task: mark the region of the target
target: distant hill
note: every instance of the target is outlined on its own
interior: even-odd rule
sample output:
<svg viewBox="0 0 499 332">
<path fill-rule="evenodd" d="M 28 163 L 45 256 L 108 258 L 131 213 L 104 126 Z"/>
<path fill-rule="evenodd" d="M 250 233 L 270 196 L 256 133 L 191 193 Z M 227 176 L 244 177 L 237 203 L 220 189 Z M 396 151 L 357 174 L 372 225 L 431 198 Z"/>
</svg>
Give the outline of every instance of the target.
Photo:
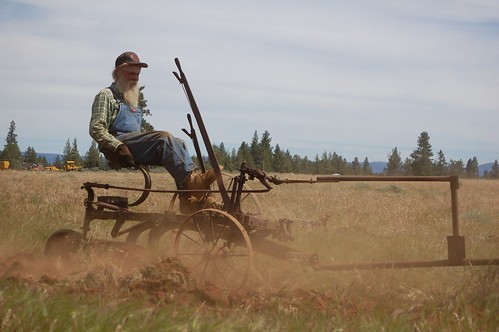
<svg viewBox="0 0 499 332">
<path fill-rule="evenodd" d="M 482 177 L 485 171 L 491 172 L 492 168 L 492 167 L 494 163 L 490 162 L 492 163 L 488 163 L 480 165 L 479 166 L 479 176 Z"/>
<path fill-rule="evenodd" d="M 377 174 L 379 173 L 383 173 L 384 170 L 387 166 L 387 162 L 369 162 L 369 166 L 370 165 L 373 172 L 373 173 Z"/>
<path fill-rule="evenodd" d="M 57 156 L 62 160 L 62 158 L 63 156 L 59 154 L 49 153 L 38 153 L 36 154 L 40 157 L 45 157 L 46 161 L 47 159 L 48 164 L 53 164 Z"/>
</svg>

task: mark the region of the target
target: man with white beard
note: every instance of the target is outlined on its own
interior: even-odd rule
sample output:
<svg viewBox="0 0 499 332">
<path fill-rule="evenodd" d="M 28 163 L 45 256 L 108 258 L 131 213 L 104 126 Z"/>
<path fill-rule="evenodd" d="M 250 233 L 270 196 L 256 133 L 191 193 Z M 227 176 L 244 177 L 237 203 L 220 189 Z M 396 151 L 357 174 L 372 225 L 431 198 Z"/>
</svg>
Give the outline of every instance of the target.
<svg viewBox="0 0 499 332">
<path fill-rule="evenodd" d="M 148 68 L 147 64 L 140 61 L 139 57 L 133 52 L 123 52 L 116 60 L 112 75 L 114 82 L 108 87 L 100 91 L 94 99 L 89 129 L 90 136 L 98 143 L 99 149 L 115 167 L 132 167 L 136 164 L 145 165 L 157 165 L 164 166 L 174 179 L 178 190 L 200 190 L 209 189 L 216 177 L 212 169 L 203 174 L 198 172 L 194 163 L 188 152 L 184 141 L 165 131 L 141 132 L 142 116 L 142 110 L 138 107 L 139 101 L 139 76 L 142 68 Z M 212 207 L 215 203 L 214 197 L 200 193 L 181 193 L 180 198 L 180 208 L 182 213 L 190 213 L 202 207 Z"/>
</svg>

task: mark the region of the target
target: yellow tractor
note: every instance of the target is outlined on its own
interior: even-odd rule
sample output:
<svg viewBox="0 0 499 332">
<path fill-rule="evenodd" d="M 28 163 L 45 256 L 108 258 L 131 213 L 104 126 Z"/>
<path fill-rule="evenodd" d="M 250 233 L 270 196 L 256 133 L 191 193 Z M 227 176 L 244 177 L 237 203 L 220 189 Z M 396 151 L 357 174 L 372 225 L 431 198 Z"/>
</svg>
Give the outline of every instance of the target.
<svg viewBox="0 0 499 332">
<path fill-rule="evenodd" d="M 10 162 L 7 160 L 3 160 L 1 161 L 0 162 L 0 170 L 6 170 L 10 169 Z"/>
<path fill-rule="evenodd" d="M 77 166 L 75 163 L 75 161 L 71 161 L 69 160 L 65 162 L 64 167 L 63 165 L 64 170 L 69 171 L 81 171 L 82 166 Z"/>
</svg>

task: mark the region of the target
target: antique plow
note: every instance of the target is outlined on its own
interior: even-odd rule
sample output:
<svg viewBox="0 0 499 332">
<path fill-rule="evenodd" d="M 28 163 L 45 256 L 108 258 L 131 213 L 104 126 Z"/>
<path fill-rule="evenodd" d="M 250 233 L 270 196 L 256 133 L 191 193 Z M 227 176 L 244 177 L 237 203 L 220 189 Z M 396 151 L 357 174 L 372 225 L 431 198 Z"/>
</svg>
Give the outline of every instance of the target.
<svg viewBox="0 0 499 332">
<path fill-rule="evenodd" d="M 47 255 L 66 259 L 78 251 L 93 247 L 116 248 L 126 255 L 139 244 L 159 251 L 166 255 L 177 257 L 192 272 L 200 286 L 208 282 L 234 287 L 244 285 L 253 271 L 254 251 L 276 258 L 301 262 L 321 270 L 376 269 L 484 265 L 499 265 L 499 258 L 471 259 L 466 257 L 465 238 L 459 233 L 458 204 L 457 193 L 459 186 L 458 176 L 422 176 L 414 177 L 396 176 L 323 176 L 308 180 L 292 180 L 273 177 L 258 169 L 252 169 L 243 162 L 237 175 L 229 176 L 222 174 L 206 128 L 179 60 L 174 59 L 178 70 L 174 75 L 183 87 L 203 141 L 209 160 L 209 165 L 216 173 L 216 188 L 197 191 L 209 195 L 219 195 L 221 201 L 216 208 L 201 208 L 190 215 L 177 212 L 178 195 L 189 191 L 183 190 L 165 190 L 153 189 L 149 172 L 146 166 L 138 167 L 144 178 L 144 186 L 140 188 L 117 186 L 86 181 L 81 187 L 88 192 L 84 202 L 85 215 L 81 231 L 63 229 L 55 232 L 48 239 L 45 250 Z M 272 191 L 272 185 L 291 184 L 337 183 L 348 181 L 382 181 L 399 182 L 408 181 L 447 182 L 450 186 L 452 217 L 452 235 L 447 237 L 448 257 L 440 260 L 384 262 L 347 264 L 321 264 L 317 254 L 302 252 L 279 243 L 291 239 L 291 220 L 283 219 L 273 221 L 263 218 L 256 194 Z M 137 212 L 131 209 L 147 200 L 149 193 L 172 194 L 168 210 L 163 213 Z M 108 220 L 114 223 L 110 234 L 112 238 L 123 238 L 124 241 L 106 241 L 92 239 L 89 233 L 94 220 Z M 191 116 L 187 115 L 191 131 L 183 130 L 193 141 L 200 168 L 203 172 L 206 168 Z M 111 189 L 126 193 L 139 192 L 141 197 L 129 203 L 127 196 L 114 196 L 98 195 L 97 191 L 101 192 Z M 249 189 L 247 181 L 258 180 L 262 185 L 261 189 Z"/>
</svg>

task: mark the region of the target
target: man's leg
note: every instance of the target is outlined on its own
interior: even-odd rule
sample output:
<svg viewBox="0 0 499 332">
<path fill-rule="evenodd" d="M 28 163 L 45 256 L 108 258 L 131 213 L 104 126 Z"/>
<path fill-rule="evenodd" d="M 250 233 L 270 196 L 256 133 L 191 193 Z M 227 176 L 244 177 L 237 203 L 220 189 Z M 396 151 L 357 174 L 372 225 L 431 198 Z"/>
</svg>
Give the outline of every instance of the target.
<svg viewBox="0 0 499 332">
<path fill-rule="evenodd" d="M 160 165 L 164 166 L 174 179 L 178 188 L 181 189 L 185 181 L 191 173 L 195 170 L 196 166 L 188 152 L 184 141 L 175 137 L 168 132 L 164 131 L 151 131 L 153 132 L 135 133 L 124 134 L 117 137 L 120 140 L 125 143 L 132 154 L 136 163 L 150 165 Z"/>
<path fill-rule="evenodd" d="M 133 156 L 136 163 L 150 165 L 160 165 L 164 166 L 174 179 L 176 183 L 177 189 L 198 190 L 204 190 L 209 189 L 215 178 L 214 170 L 210 170 L 202 174 L 194 171 L 196 166 L 189 155 L 184 141 L 164 131 L 152 131 L 154 132 L 136 133 L 131 133 L 118 136 L 119 140 L 125 143 Z M 182 213 L 191 213 L 203 207 L 207 208 L 215 205 L 216 202 L 211 195 L 205 196 L 204 192 L 180 193 L 180 209 Z"/>
</svg>

